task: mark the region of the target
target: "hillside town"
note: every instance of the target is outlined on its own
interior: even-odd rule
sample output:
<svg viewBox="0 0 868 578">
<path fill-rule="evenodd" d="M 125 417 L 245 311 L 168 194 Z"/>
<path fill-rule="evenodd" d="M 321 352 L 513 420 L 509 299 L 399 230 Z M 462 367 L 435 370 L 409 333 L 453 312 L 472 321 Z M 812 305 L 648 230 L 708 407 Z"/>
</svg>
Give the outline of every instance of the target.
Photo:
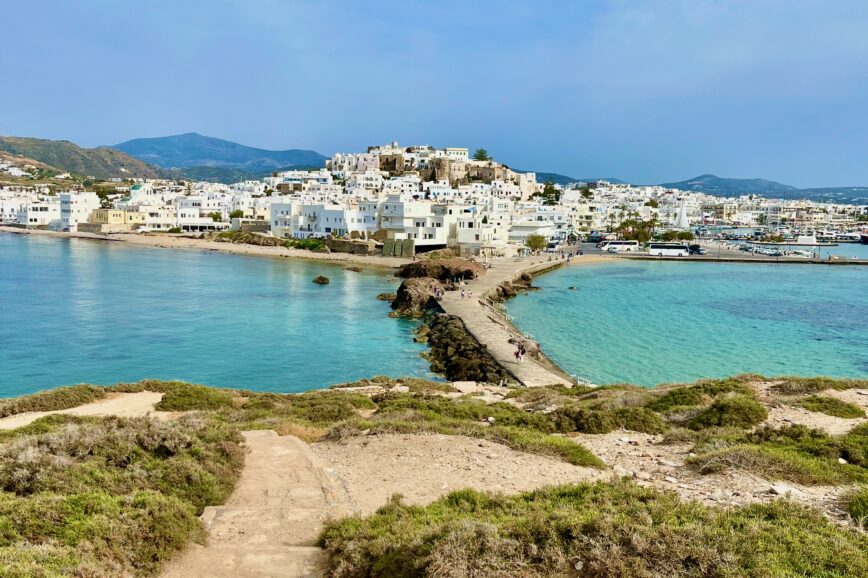
<svg viewBox="0 0 868 578">
<path fill-rule="evenodd" d="M 774 200 L 755 195 L 727 198 L 657 186 L 638 186 L 604 181 L 561 184 L 540 181 L 534 173 L 518 172 L 490 158 L 485 149 L 439 148 L 425 145 L 403 146 L 393 142 L 360 153 L 335 153 L 322 169 L 278 171 L 266 178 L 227 184 L 209 182 L 111 178 L 110 187 L 89 191 L 88 181 L 71 183 L 60 190 L 25 183 L 0 187 L 0 223 L 22 227 L 103 234 L 130 232 L 200 233 L 233 230 L 261 233 L 284 239 L 339 237 L 402 241 L 416 253 L 452 246 L 465 255 L 491 254 L 509 256 L 525 245 L 531 235 L 553 240 L 584 236 L 593 232 L 622 231 L 624 222 L 653 223 L 657 230 L 695 230 L 714 225 L 783 227 L 843 233 L 860 229 L 868 207 L 801 200 Z M 19 177 L 27 174 L 27 168 L 0 162 L 0 173 Z"/>
</svg>

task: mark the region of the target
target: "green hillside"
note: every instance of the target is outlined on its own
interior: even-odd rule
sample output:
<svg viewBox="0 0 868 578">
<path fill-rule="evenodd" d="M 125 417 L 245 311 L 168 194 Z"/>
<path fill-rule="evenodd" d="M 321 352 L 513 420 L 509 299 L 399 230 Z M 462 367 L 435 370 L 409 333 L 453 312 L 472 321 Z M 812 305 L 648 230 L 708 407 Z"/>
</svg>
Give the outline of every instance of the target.
<svg viewBox="0 0 868 578">
<path fill-rule="evenodd" d="M 108 147 L 100 147 L 89 149 L 80 147 L 72 142 L 20 137 L 0 137 L 0 150 L 33 159 L 62 171 L 84 176 L 92 176 L 98 178 L 125 177 L 157 178 L 159 176 L 156 168 L 125 153 Z"/>
</svg>

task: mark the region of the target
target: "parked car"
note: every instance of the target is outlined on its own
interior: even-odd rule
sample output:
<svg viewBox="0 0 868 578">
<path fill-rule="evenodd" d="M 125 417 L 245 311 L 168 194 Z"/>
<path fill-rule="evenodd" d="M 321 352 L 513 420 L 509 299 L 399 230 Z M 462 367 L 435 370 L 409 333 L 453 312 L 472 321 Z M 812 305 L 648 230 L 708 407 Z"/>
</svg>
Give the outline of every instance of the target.
<svg viewBox="0 0 868 578">
<path fill-rule="evenodd" d="M 689 255 L 707 255 L 707 250 L 697 244 L 693 244 L 688 247 L 689 251 Z"/>
</svg>

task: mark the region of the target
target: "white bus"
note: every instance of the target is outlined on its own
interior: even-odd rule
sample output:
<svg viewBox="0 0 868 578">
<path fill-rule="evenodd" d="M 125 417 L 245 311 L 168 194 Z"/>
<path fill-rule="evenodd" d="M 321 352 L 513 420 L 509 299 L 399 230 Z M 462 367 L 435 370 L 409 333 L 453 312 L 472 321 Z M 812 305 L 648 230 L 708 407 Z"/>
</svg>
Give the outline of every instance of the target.
<svg viewBox="0 0 868 578">
<path fill-rule="evenodd" d="M 675 256 L 677 257 L 688 256 L 690 252 L 689 245 L 682 243 L 651 243 L 649 247 L 649 255 L 656 256 Z"/>
<path fill-rule="evenodd" d="M 630 252 L 635 252 L 639 251 L 639 242 L 636 240 L 616 240 L 612 241 L 605 241 L 601 243 L 600 248 L 611 253 Z"/>
</svg>

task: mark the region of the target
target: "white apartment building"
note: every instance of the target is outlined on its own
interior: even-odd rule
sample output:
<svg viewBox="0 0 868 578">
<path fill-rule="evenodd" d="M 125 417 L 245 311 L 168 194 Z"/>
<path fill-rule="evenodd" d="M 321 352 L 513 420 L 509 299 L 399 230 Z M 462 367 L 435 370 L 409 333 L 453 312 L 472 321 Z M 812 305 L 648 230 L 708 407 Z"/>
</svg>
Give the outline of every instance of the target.
<svg viewBox="0 0 868 578">
<path fill-rule="evenodd" d="M 63 231 L 76 232 L 79 224 L 87 222 L 92 211 L 99 208 L 101 203 L 97 194 L 93 192 L 70 192 L 59 194 L 60 206 L 60 219 L 58 228 Z"/>
<path fill-rule="evenodd" d="M 32 202 L 27 204 L 24 209 L 18 212 L 18 224 L 24 225 L 30 227 L 45 227 L 54 226 L 58 228 L 61 216 L 60 205 L 60 199 L 56 197 L 52 197 L 41 201 Z"/>
<path fill-rule="evenodd" d="M 426 249 L 442 248 L 446 247 L 450 238 L 454 238 L 454 231 L 458 218 L 457 209 L 450 205 L 435 204 L 427 200 L 415 200 L 410 194 L 389 194 L 383 202 L 381 217 L 381 227 L 388 232 L 390 237 L 397 239 L 413 239 L 417 250 Z"/>
</svg>

